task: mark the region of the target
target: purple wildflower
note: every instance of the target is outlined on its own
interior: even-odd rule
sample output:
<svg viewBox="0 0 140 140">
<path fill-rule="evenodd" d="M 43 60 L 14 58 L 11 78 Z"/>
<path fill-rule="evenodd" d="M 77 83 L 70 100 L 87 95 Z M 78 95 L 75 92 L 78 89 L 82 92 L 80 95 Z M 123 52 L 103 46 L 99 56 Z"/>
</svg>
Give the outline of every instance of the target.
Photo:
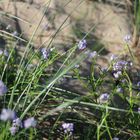
<svg viewBox="0 0 140 140">
<path fill-rule="evenodd" d="M 113 61 L 117 59 L 117 56 L 113 54 L 112 54 L 110 58 L 111 61 Z"/>
<path fill-rule="evenodd" d="M 9 54 L 7 50 L 2 51 L 4 50 L 0 50 L 0 55 L 3 55 L 8 57 Z"/>
<path fill-rule="evenodd" d="M 115 72 L 113 74 L 114 78 L 118 79 L 122 74 L 122 72 L 120 71 Z"/>
<path fill-rule="evenodd" d="M 138 113 L 140 113 L 140 106 L 138 109 Z"/>
<path fill-rule="evenodd" d="M 140 89 L 140 80 L 137 84 L 137 87 L 139 91 Z"/>
<path fill-rule="evenodd" d="M 124 37 L 124 41 L 127 43 L 131 41 L 131 35 L 129 34 Z"/>
<path fill-rule="evenodd" d="M 48 24 L 44 24 L 43 27 L 44 30 L 48 30 L 49 27 Z"/>
<path fill-rule="evenodd" d="M 48 50 L 47 52 L 46 48 L 42 48 L 41 51 L 42 55 L 44 59 L 48 59 L 49 55 Z"/>
<path fill-rule="evenodd" d="M 22 122 L 20 118 L 17 118 L 13 120 L 13 122 L 12 126 L 19 127 L 23 128 L 21 127 L 23 127 Z"/>
<path fill-rule="evenodd" d="M 4 50 L 3 54 L 4 52 L 4 56 L 8 57 L 9 55 L 8 51 L 6 50 Z"/>
<path fill-rule="evenodd" d="M 0 119 L 4 121 L 11 120 L 13 120 L 16 116 L 15 112 L 10 109 L 2 109 L 1 116 L 0 114 Z"/>
<path fill-rule="evenodd" d="M 137 84 L 138 87 L 140 87 L 140 80 Z"/>
<path fill-rule="evenodd" d="M 109 98 L 109 94 L 107 93 L 103 93 L 105 94 L 100 95 L 99 100 L 100 103 L 106 103 L 107 102 Z"/>
<path fill-rule="evenodd" d="M 94 52 L 89 53 L 89 58 L 93 58 L 97 56 L 97 52 L 96 51 L 92 51 Z"/>
<path fill-rule="evenodd" d="M 17 31 L 15 31 L 11 34 L 14 36 L 18 36 L 18 35 Z"/>
<path fill-rule="evenodd" d="M 127 69 L 128 66 L 128 62 L 126 61 L 121 60 L 123 61 L 119 61 L 113 64 L 113 70 L 116 71 L 120 70 Z"/>
<path fill-rule="evenodd" d="M 15 126 L 13 126 L 9 129 L 11 133 L 11 135 L 14 135 L 18 132 L 19 128 Z"/>
<path fill-rule="evenodd" d="M 62 123 L 62 128 L 63 128 L 65 133 L 70 133 L 68 132 L 72 133 L 74 129 L 74 124 L 72 123 L 64 123 L 63 125 Z"/>
<path fill-rule="evenodd" d="M 133 66 L 133 62 L 129 62 L 129 65 L 132 66 Z"/>
<path fill-rule="evenodd" d="M 0 96 L 2 96 L 7 92 L 7 88 L 5 84 L 4 86 L 4 84 L 0 79 Z"/>
<path fill-rule="evenodd" d="M 26 119 L 24 122 L 24 127 L 26 128 L 35 127 L 37 123 L 37 121 L 33 118 L 35 117 L 33 117 Z"/>
<path fill-rule="evenodd" d="M 119 138 L 115 137 L 111 140 L 119 140 Z"/>
<path fill-rule="evenodd" d="M 0 49 L 0 55 L 4 54 L 3 53 L 2 49 L 1 51 Z"/>
<path fill-rule="evenodd" d="M 9 129 L 11 133 L 11 135 L 15 135 L 19 130 L 20 126 L 22 128 L 23 127 L 22 122 L 20 118 L 17 118 L 13 120 L 12 127 Z"/>
<path fill-rule="evenodd" d="M 87 43 L 85 39 L 80 41 L 79 40 L 78 46 L 79 50 L 82 50 L 86 48 Z"/>
<path fill-rule="evenodd" d="M 119 86 L 116 90 L 116 92 L 121 93 L 123 92 L 123 89 L 120 87 Z"/>
<path fill-rule="evenodd" d="M 127 80 L 126 79 L 122 79 L 121 82 L 125 84 L 126 82 L 127 84 Z"/>
<path fill-rule="evenodd" d="M 73 67 L 78 68 L 81 66 L 78 64 L 77 64 Z"/>
</svg>

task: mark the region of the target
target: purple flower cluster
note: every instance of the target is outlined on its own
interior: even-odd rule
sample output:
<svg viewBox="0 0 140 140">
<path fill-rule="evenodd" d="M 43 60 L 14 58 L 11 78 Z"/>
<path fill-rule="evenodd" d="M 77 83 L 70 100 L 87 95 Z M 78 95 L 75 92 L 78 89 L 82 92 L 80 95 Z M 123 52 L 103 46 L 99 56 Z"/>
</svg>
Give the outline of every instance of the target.
<svg viewBox="0 0 140 140">
<path fill-rule="evenodd" d="M 23 122 L 22 122 L 20 118 L 17 118 L 13 120 L 12 127 L 9 129 L 12 135 L 15 135 L 19 130 L 19 129 L 24 127 L 26 129 L 33 127 L 35 127 L 37 123 L 37 121 L 33 118 L 35 117 L 33 117 L 26 119 L 23 124 Z"/>
<path fill-rule="evenodd" d="M 89 54 L 89 58 L 93 58 L 99 55 L 96 53 L 98 52 L 94 51 L 90 53 Z"/>
<path fill-rule="evenodd" d="M 118 57 L 116 55 L 112 54 L 110 58 L 111 61 L 115 61 Z"/>
<path fill-rule="evenodd" d="M 10 109 L 2 109 L 0 116 L 0 120 L 5 121 L 9 120 L 13 120 L 16 116 L 15 112 Z"/>
<path fill-rule="evenodd" d="M 119 140 L 119 138 L 115 137 L 111 140 Z"/>
<path fill-rule="evenodd" d="M 49 51 L 46 50 L 46 48 L 43 48 L 40 50 L 42 55 L 43 59 L 48 59 L 49 55 Z"/>
<path fill-rule="evenodd" d="M 62 128 L 63 128 L 65 133 L 70 133 L 71 135 L 74 129 L 74 124 L 72 123 L 64 123 L 62 124 Z"/>
<path fill-rule="evenodd" d="M 7 94 L 7 88 L 5 84 L 0 80 L 0 96 L 3 96 L 6 92 Z"/>
<path fill-rule="evenodd" d="M 108 93 L 104 93 L 100 95 L 99 99 L 99 103 L 107 103 L 107 102 L 109 98 L 110 97 Z"/>
<path fill-rule="evenodd" d="M 11 133 L 11 135 L 15 135 L 19 130 L 19 129 L 23 127 L 23 126 L 22 122 L 20 118 L 17 118 L 13 120 L 12 127 L 9 129 Z"/>
<path fill-rule="evenodd" d="M 77 64 L 73 67 L 78 68 L 81 66 L 78 64 Z"/>
<path fill-rule="evenodd" d="M 26 128 L 35 127 L 37 123 L 37 121 L 33 118 L 35 117 L 33 117 L 26 119 L 24 122 L 24 127 Z"/>
<path fill-rule="evenodd" d="M 7 50 L 0 50 L 0 55 L 4 55 L 4 56 L 8 57 L 9 54 Z"/>
<path fill-rule="evenodd" d="M 86 40 L 84 39 L 82 40 L 80 40 L 78 44 L 78 49 L 80 50 L 84 50 L 86 48 L 87 44 Z"/>
<path fill-rule="evenodd" d="M 140 87 L 140 80 L 137 84 L 137 87 Z"/>
<path fill-rule="evenodd" d="M 124 70 L 128 70 L 132 65 L 132 63 L 130 62 L 126 62 L 128 61 L 120 60 L 122 61 L 118 61 L 113 64 L 113 69 L 114 73 L 113 71 L 113 75 L 117 80 L 122 74 L 123 69 Z"/>
<path fill-rule="evenodd" d="M 113 76 L 117 79 L 122 75 L 122 71 L 117 71 L 113 73 Z"/>
<path fill-rule="evenodd" d="M 128 62 L 126 61 L 120 60 L 122 61 L 117 61 L 117 62 L 113 64 L 113 70 L 118 71 L 120 71 L 124 69 L 127 69 L 128 65 Z"/>
<path fill-rule="evenodd" d="M 2 109 L 0 116 L 0 120 L 4 121 L 8 121 L 8 120 L 12 121 L 12 127 L 9 129 L 11 133 L 11 135 L 15 135 L 19 130 L 19 129 L 24 127 L 26 129 L 33 127 L 35 127 L 37 123 L 37 122 L 34 118 L 34 117 L 29 118 L 25 120 L 22 122 L 22 120 L 16 116 L 16 115 L 15 111 L 14 111 L 10 109 Z"/>
<path fill-rule="evenodd" d="M 136 83 L 138 84 L 136 85 L 139 91 L 140 89 L 140 81 Z"/>
<path fill-rule="evenodd" d="M 2 49 L 1 51 L 0 49 L 0 55 L 4 54 L 3 53 Z"/>
<path fill-rule="evenodd" d="M 16 31 L 15 31 L 11 34 L 14 36 L 18 36 L 18 32 Z"/>
<path fill-rule="evenodd" d="M 121 93 L 123 93 L 123 89 L 121 87 L 117 87 L 116 92 Z"/>
<path fill-rule="evenodd" d="M 138 113 L 140 113 L 140 106 L 138 109 Z"/>
<path fill-rule="evenodd" d="M 131 35 L 129 34 L 125 36 L 124 39 L 125 42 L 128 43 L 131 41 Z"/>
</svg>

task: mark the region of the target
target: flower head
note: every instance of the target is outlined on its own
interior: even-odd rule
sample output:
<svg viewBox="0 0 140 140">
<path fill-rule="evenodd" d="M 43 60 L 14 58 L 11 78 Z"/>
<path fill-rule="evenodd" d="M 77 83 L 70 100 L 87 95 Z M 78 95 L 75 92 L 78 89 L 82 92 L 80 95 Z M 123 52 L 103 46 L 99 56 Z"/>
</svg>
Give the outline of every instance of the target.
<svg viewBox="0 0 140 140">
<path fill-rule="evenodd" d="M 99 102 L 102 103 L 106 103 L 107 102 L 109 98 L 109 94 L 107 93 L 103 93 L 105 94 L 101 94 L 99 98 Z"/>
<path fill-rule="evenodd" d="M 33 118 L 35 117 L 33 117 L 26 119 L 24 122 L 24 127 L 26 128 L 35 127 L 37 123 L 37 121 Z"/>
<path fill-rule="evenodd" d="M 137 84 L 138 87 L 140 87 L 140 80 Z"/>
<path fill-rule="evenodd" d="M 9 129 L 12 136 L 13 135 L 14 135 L 18 132 L 19 128 L 14 126 L 13 126 Z"/>
<path fill-rule="evenodd" d="M 78 46 L 79 50 L 82 50 L 86 48 L 87 43 L 85 39 L 80 41 L 79 40 Z"/>
<path fill-rule="evenodd" d="M 63 125 L 62 123 L 62 128 L 63 128 L 65 133 L 71 132 L 72 133 L 74 129 L 74 124 L 72 123 L 64 123 Z"/>
<path fill-rule="evenodd" d="M 120 87 L 119 86 L 116 90 L 116 92 L 121 93 L 123 92 L 123 89 Z"/>
<path fill-rule="evenodd" d="M 78 64 L 77 64 L 73 67 L 78 68 L 81 66 Z"/>
<path fill-rule="evenodd" d="M 92 51 L 94 52 L 89 53 L 89 58 L 93 58 L 97 56 L 97 52 L 96 51 Z"/>
<path fill-rule="evenodd" d="M 115 72 L 113 74 L 114 78 L 118 79 L 122 74 L 122 72 L 120 71 Z"/>
<path fill-rule="evenodd" d="M 128 66 L 128 62 L 126 61 L 121 60 L 123 61 L 119 61 L 113 64 L 113 70 L 117 71 L 125 69 L 127 69 Z"/>
<path fill-rule="evenodd" d="M 121 81 L 123 84 L 127 83 L 127 80 L 126 79 L 122 79 Z"/>
<path fill-rule="evenodd" d="M 138 84 L 136 85 L 139 91 L 140 89 L 140 81 L 136 83 Z"/>
<path fill-rule="evenodd" d="M 49 55 L 49 52 L 45 49 L 47 48 L 42 48 L 41 51 L 43 59 L 48 59 Z"/>
<path fill-rule="evenodd" d="M 7 88 L 5 84 L 0 80 L 0 96 L 4 95 L 7 91 Z"/>
<path fill-rule="evenodd" d="M 119 140 L 119 138 L 115 137 L 111 140 Z"/>
<path fill-rule="evenodd" d="M 17 118 L 13 120 L 12 127 L 9 129 L 11 133 L 11 135 L 15 135 L 19 130 L 20 126 L 22 128 L 23 127 L 22 122 L 20 118 Z"/>
<path fill-rule="evenodd" d="M 0 119 L 4 121 L 11 120 L 13 120 L 16 116 L 15 112 L 10 109 L 2 109 L 1 116 L 0 114 Z"/>
<path fill-rule="evenodd" d="M 2 51 L 4 50 L 0 50 L 0 55 L 4 55 L 4 56 L 8 57 L 9 54 L 7 50 Z"/>
<path fill-rule="evenodd" d="M 117 56 L 113 54 L 112 54 L 110 58 L 111 61 L 113 61 L 117 59 Z"/>
<path fill-rule="evenodd" d="M 11 133 L 11 135 L 15 135 L 19 130 L 20 126 L 22 128 L 23 127 L 22 122 L 20 118 L 17 118 L 13 120 L 12 127 L 9 129 Z"/>
<path fill-rule="evenodd" d="M 138 113 L 140 113 L 140 106 L 138 109 Z"/>
<path fill-rule="evenodd" d="M 1 51 L 0 49 L 0 55 L 4 54 L 3 53 L 2 49 Z"/>
<path fill-rule="evenodd" d="M 11 34 L 14 36 L 18 36 L 18 32 L 16 31 L 15 31 Z"/>
<path fill-rule="evenodd" d="M 45 30 L 48 30 L 49 28 L 48 24 L 44 23 L 46 24 L 43 24 L 42 28 Z"/>
<path fill-rule="evenodd" d="M 9 53 L 5 48 L 4 52 L 3 50 L 4 56 L 8 57 L 9 55 Z"/>
<path fill-rule="evenodd" d="M 131 35 L 129 34 L 124 37 L 124 41 L 127 43 L 131 41 Z"/>
<path fill-rule="evenodd" d="M 13 122 L 12 126 L 19 127 L 21 127 L 22 129 L 23 125 L 22 122 L 20 118 L 17 118 L 13 120 Z"/>
</svg>

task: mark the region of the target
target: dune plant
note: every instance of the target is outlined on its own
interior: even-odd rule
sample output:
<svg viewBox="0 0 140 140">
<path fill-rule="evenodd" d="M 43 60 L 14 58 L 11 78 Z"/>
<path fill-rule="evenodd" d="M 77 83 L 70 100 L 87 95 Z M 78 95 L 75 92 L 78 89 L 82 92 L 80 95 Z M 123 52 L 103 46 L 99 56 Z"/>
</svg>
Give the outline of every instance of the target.
<svg viewBox="0 0 140 140">
<path fill-rule="evenodd" d="M 46 8 L 43 15 L 40 20 L 29 41 L 23 39 L 21 35 L 9 33 L 7 30 L 2 32 L 4 40 L 11 40 L 12 43 L 10 47 L 3 49 L 0 48 L 0 123 L 0 140 L 36 140 L 46 138 L 51 140 L 55 139 L 74 140 L 122 140 L 136 140 L 140 139 L 140 81 L 139 70 L 135 65 L 135 58 L 130 44 L 132 41 L 131 35 L 126 35 L 124 38 L 124 48 L 127 47 L 128 56 L 121 55 L 113 55 L 108 58 L 108 63 L 106 67 L 98 64 L 98 60 L 101 56 L 101 52 L 104 51 L 104 47 L 97 52 L 96 50 L 92 51 L 88 51 L 88 36 L 92 30 L 96 28 L 96 25 L 92 25 L 88 32 L 81 38 L 77 42 L 72 44 L 68 50 L 60 53 L 57 49 L 53 47 L 53 42 L 59 31 L 63 30 L 62 28 L 63 24 L 67 21 L 70 15 L 66 17 L 60 26 L 52 36 L 48 45 L 43 44 L 42 43 L 38 49 L 34 49 L 34 45 L 32 41 L 39 27 L 51 1 L 46 3 Z M 19 42 L 20 41 L 24 42 L 24 51 L 20 56 L 16 47 Z M 136 25 L 138 31 L 139 29 L 139 8 L 134 12 L 137 20 Z M 82 64 L 90 59 L 88 71 Z M 74 90 L 74 86 L 78 88 L 78 91 Z M 86 74 L 83 74 L 83 70 L 87 72 Z M 137 8 L 136 1 L 134 7 Z M 5 34 L 9 37 L 5 39 Z M 97 44 L 94 43 L 95 49 Z M 11 28 L 9 26 L 4 29 Z M 76 10 L 77 6 L 73 8 Z M 76 83 L 78 80 L 78 86 Z"/>
</svg>

